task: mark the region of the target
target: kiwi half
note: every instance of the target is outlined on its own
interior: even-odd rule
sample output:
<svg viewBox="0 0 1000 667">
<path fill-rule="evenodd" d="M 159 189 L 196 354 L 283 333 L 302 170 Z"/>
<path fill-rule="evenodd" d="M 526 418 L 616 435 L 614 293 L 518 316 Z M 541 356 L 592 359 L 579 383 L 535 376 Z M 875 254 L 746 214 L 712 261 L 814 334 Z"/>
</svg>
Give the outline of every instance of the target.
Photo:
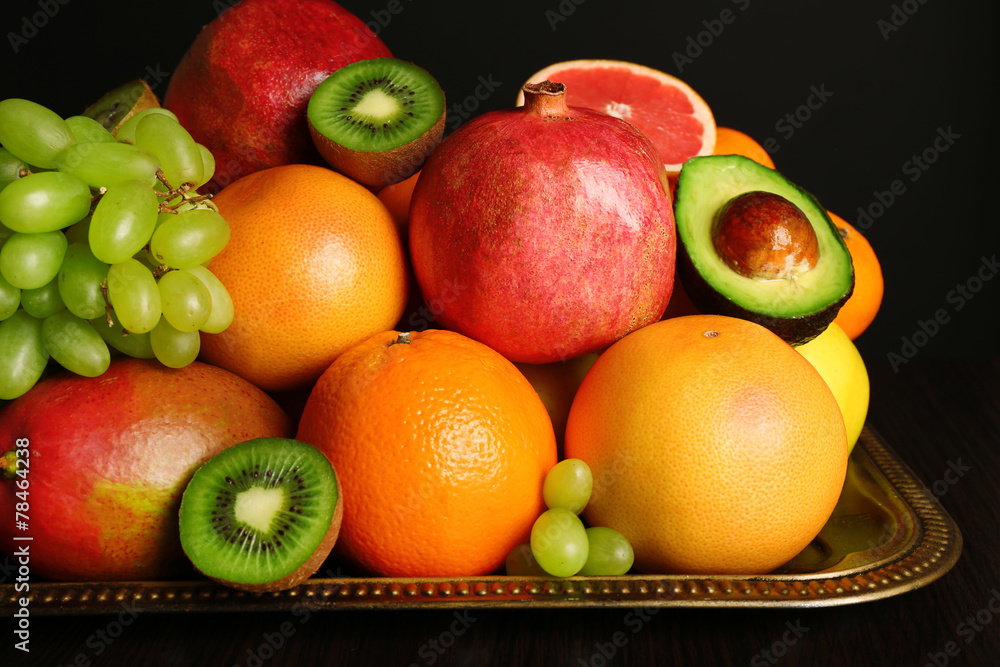
<svg viewBox="0 0 1000 667">
<path fill-rule="evenodd" d="M 108 92 L 95 102 L 85 109 L 82 115 L 92 118 L 113 134 L 116 134 L 119 126 L 133 115 L 145 109 L 161 106 L 158 99 L 144 79 L 134 79 Z"/>
<path fill-rule="evenodd" d="M 259 438 L 235 445 L 219 453 L 199 468 L 185 488 L 179 511 L 180 539 L 182 548 L 194 566 L 207 577 L 232 588 L 261 592 L 281 591 L 294 587 L 316 572 L 330 553 L 339 534 L 343 511 L 342 495 L 336 473 L 326 456 L 312 445 L 286 438 Z"/>
<path fill-rule="evenodd" d="M 374 190 L 402 181 L 416 173 L 443 137 L 445 116 L 445 95 L 435 78 L 424 69 L 412 63 L 393 58 L 376 58 L 358 61 L 339 69 L 321 83 L 312 94 L 307 109 L 308 125 L 316 147 L 331 167 Z"/>
</svg>

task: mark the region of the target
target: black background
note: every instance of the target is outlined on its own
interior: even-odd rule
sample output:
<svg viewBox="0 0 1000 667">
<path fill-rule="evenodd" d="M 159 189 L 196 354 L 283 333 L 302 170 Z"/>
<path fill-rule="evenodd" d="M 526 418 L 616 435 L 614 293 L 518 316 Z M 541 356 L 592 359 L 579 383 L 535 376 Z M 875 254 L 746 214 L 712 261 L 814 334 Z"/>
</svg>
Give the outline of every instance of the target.
<svg viewBox="0 0 1000 667">
<path fill-rule="evenodd" d="M 880 258 L 887 287 L 877 322 L 856 341 L 867 363 L 899 367 L 905 353 L 931 357 L 995 355 L 1000 280 L 977 281 L 997 271 L 987 261 L 1000 249 L 994 191 L 997 136 L 987 114 L 996 83 L 996 5 L 981 1 L 904 0 L 866 2 L 729 0 L 683 4 L 588 0 L 551 0 L 529 3 L 472 3 L 447 0 L 382 0 L 342 4 L 373 26 L 395 55 L 423 65 L 439 79 L 452 105 L 469 101 L 475 114 L 512 105 L 523 80 L 550 63 L 577 58 L 613 58 L 645 64 L 683 78 L 710 104 L 718 124 L 738 128 L 770 146 L 777 166 L 789 179 L 814 193 L 825 206 L 864 231 Z M 0 48 L 1 95 L 27 97 L 66 115 L 77 113 L 106 91 L 131 78 L 145 76 L 162 97 L 169 75 L 200 29 L 229 4 L 226 0 L 156 3 L 68 0 L 5 1 L 4 38 Z M 814 90 L 825 90 L 827 99 L 796 128 L 785 119 L 807 103 Z M 473 97 L 482 76 L 496 87 L 484 101 Z M 934 162 L 919 172 L 910 160 L 929 149 Z M 932 148 L 941 131 L 954 137 L 944 153 Z M 894 182 L 906 189 L 880 212 Z M 967 299 L 954 289 L 961 285 L 980 290 Z M 860 219 L 862 209 L 881 215 Z M 928 326 L 937 314 L 945 323 Z"/>
<path fill-rule="evenodd" d="M 776 167 L 853 224 L 898 179 L 906 188 L 865 231 L 883 263 L 886 296 L 878 319 L 857 343 L 879 386 L 893 390 L 873 396 L 877 426 L 893 436 L 924 415 L 927 434 L 907 459 L 928 483 L 939 478 L 949 462 L 963 452 L 975 469 L 946 499 L 967 535 L 966 551 L 955 573 L 927 589 L 896 599 L 823 612 L 776 611 L 760 616 L 725 610 L 665 612 L 631 648 L 607 664 L 645 656 L 661 664 L 747 664 L 799 618 L 816 631 L 778 664 L 831 664 L 826 655 L 851 656 L 854 664 L 902 664 L 894 659 L 864 661 L 874 646 L 885 657 L 894 650 L 907 652 L 907 664 L 923 664 L 955 637 L 955 623 L 988 599 L 996 577 L 995 521 L 983 498 L 996 492 L 983 457 L 996 445 L 985 422 L 997 389 L 971 371 L 951 377 L 951 370 L 914 374 L 911 365 L 894 366 L 888 357 L 918 339 L 917 362 L 935 370 L 935 357 L 997 357 L 995 326 L 1000 279 L 990 280 L 959 310 L 952 290 L 969 282 L 1000 247 L 994 191 L 997 139 L 988 104 L 995 96 L 997 7 L 984 1 L 904 0 L 662 3 L 596 0 L 546 0 L 530 3 L 475 3 L 446 0 L 379 0 L 342 3 L 374 26 L 395 55 L 421 64 L 439 79 L 453 105 L 473 95 L 482 76 L 500 84 L 475 112 L 512 106 L 521 82 L 549 63 L 578 58 L 614 58 L 646 64 L 683 78 L 708 101 L 719 123 L 777 143 Z M 78 113 L 102 93 L 130 79 L 148 75 L 161 97 L 170 73 L 201 27 L 215 17 L 225 1 L 142 3 L 131 0 L 6 0 L 0 7 L 0 97 L 27 97 L 66 115 Z M 480 613 L 475 636 L 502 637 L 507 664 L 579 664 L 623 626 L 621 610 L 589 610 L 578 613 Z M 374 652 L 368 627 L 387 627 L 385 654 L 394 637 L 403 637 L 394 654 L 415 662 L 419 647 L 451 622 L 450 614 L 381 613 L 336 615 L 288 649 L 305 663 L 362 664 Z M 104 664 L 151 664 L 148 658 L 129 660 L 146 641 L 163 652 L 158 664 L 199 664 L 188 645 L 244 657 L 242 640 L 253 642 L 285 618 L 249 615 L 216 630 L 221 619 L 170 617 L 141 624 Z M 36 619 L 37 650 L 45 654 L 45 642 L 60 641 L 70 657 L 107 618 Z M 948 129 L 959 138 L 914 182 L 905 164 Z M 814 85 L 833 95 L 789 136 L 781 121 L 807 101 Z M 448 653 L 448 664 L 482 664 L 492 649 L 467 640 Z M 991 628 L 952 664 L 984 664 L 997 645 Z M 21 34 L 44 7 L 59 8 L 15 53 L 9 34 Z M 939 310 L 948 317 L 933 336 L 918 335 Z M 727 8 L 735 18 L 716 36 L 708 30 Z M 924 399 L 928 386 L 941 387 L 934 402 Z M 744 643 L 724 642 L 730 632 Z M 692 61 L 678 63 L 689 47 Z M 321 648 L 328 633 L 332 652 Z M 689 45 L 702 40 L 701 54 Z"/>
</svg>

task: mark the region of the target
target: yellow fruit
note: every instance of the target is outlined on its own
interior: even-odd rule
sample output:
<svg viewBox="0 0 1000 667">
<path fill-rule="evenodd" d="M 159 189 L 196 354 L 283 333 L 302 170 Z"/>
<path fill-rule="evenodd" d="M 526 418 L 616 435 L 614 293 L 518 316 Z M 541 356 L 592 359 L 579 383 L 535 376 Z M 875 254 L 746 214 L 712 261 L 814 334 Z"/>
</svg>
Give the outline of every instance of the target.
<svg viewBox="0 0 1000 667">
<path fill-rule="evenodd" d="M 853 449 L 861 433 L 868 411 L 870 392 L 869 377 L 863 359 L 851 339 L 837 323 L 833 322 L 822 334 L 810 341 L 796 348 L 819 372 L 832 391 L 842 411 L 847 431 L 849 449 Z"/>
<path fill-rule="evenodd" d="M 794 349 L 764 327 L 745 320 L 723 316 L 695 315 L 663 320 L 633 332 L 602 353 L 584 379 L 572 404 L 565 437 L 565 457 L 583 459 L 593 471 L 594 491 L 584 514 L 589 524 L 617 529 L 633 545 L 636 569 L 642 572 L 747 575 L 767 573 L 795 557 L 820 532 L 837 504 L 847 472 L 848 450 L 844 421 L 835 398 L 819 373 Z"/>
</svg>

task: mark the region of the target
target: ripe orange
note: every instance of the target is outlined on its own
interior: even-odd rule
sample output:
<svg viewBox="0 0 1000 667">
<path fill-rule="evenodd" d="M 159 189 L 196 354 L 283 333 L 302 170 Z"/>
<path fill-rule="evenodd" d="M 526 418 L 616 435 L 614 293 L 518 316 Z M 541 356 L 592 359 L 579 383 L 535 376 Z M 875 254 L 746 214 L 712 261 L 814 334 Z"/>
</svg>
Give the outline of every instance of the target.
<svg viewBox="0 0 1000 667">
<path fill-rule="evenodd" d="M 740 155 L 753 160 L 769 168 L 774 169 L 775 165 L 772 158 L 761 145 L 747 134 L 729 127 L 719 126 L 716 132 L 716 141 L 714 155 Z"/>
<path fill-rule="evenodd" d="M 853 293 L 841 308 L 834 320 L 852 340 L 857 339 L 873 321 L 880 308 L 884 292 L 884 279 L 879 261 L 869 241 L 857 230 L 842 218 L 828 211 L 830 216 L 844 239 L 851 256 L 855 273 L 855 285 Z"/>
<path fill-rule="evenodd" d="M 660 321 L 631 333 L 604 352 L 589 371 L 575 397 L 566 429 L 565 456 L 585 460 L 594 475 L 594 492 L 584 514 L 589 524 L 611 527 L 622 533 L 634 547 L 636 568 L 645 573 L 764 574 L 790 560 L 809 544 L 830 517 L 842 491 L 848 460 L 847 434 L 839 406 L 820 374 L 797 351 L 765 328 L 742 319 L 710 315 L 695 315 Z"/>
<path fill-rule="evenodd" d="M 566 85 L 566 99 L 569 106 L 588 107 L 628 121 L 640 130 L 656 145 L 670 180 L 675 180 L 684 161 L 694 156 L 711 155 L 716 142 L 716 125 L 711 109 L 704 99 L 685 82 L 671 75 L 646 66 L 617 60 L 595 59 L 566 61 L 553 64 L 532 75 L 525 83 L 537 83 L 546 79 Z M 518 95 L 517 106 L 523 105 L 523 92 Z"/>
<path fill-rule="evenodd" d="M 232 228 L 229 245 L 208 264 L 233 297 L 235 312 L 231 326 L 223 333 L 202 336 L 202 359 L 237 373 L 267 391 L 284 391 L 304 387 L 315 381 L 338 355 L 352 345 L 396 325 L 408 297 L 407 262 L 399 235 L 387 208 L 368 189 L 329 169 L 305 165 L 287 165 L 256 172 L 240 179 L 223 189 L 213 200 Z"/>
<path fill-rule="evenodd" d="M 317 446 L 328 455 L 342 482 L 345 499 L 344 518 L 335 553 L 354 569 L 385 576 L 478 576 L 499 570 L 513 547 L 527 541 L 533 523 L 545 508 L 542 490 L 545 475 L 557 460 L 554 432 L 544 405 L 525 377 L 499 353 L 461 334 L 442 330 L 402 333 L 391 331 L 378 334 L 344 352 L 318 380 L 303 412 L 296 438 Z"/>
</svg>

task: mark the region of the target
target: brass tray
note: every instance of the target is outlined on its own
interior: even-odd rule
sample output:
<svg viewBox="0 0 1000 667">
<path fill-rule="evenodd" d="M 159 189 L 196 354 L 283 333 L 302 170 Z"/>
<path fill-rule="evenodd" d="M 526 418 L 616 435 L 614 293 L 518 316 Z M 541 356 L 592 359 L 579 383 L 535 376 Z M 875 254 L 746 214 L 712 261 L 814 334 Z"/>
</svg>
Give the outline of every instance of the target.
<svg viewBox="0 0 1000 667">
<path fill-rule="evenodd" d="M 676 607 L 762 607 L 847 605 L 893 596 L 930 584 L 951 569 L 961 555 L 962 537 L 952 518 L 877 433 L 867 425 L 851 457 L 845 487 L 834 514 L 818 537 L 790 563 L 769 574 L 750 577 L 663 575 L 628 575 L 617 577 L 573 577 L 569 578 L 488 576 L 469 578 L 367 578 L 342 576 L 329 567 L 293 590 L 264 594 L 236 591 L 205 580 L 148 582 L 72 583 L 30 582 L 28 609 L 32 615 L 66 615 L 118 613 L 123 607 L 148 612 L 210 612 L 289 611 L 303 614 L 322 609 L 402 609 L 484 607 L 495 608 Z M 20 593 L 10 584 L 0 585 L 0 612 L 7 615 L 19 608 Z"/>
</svg>

